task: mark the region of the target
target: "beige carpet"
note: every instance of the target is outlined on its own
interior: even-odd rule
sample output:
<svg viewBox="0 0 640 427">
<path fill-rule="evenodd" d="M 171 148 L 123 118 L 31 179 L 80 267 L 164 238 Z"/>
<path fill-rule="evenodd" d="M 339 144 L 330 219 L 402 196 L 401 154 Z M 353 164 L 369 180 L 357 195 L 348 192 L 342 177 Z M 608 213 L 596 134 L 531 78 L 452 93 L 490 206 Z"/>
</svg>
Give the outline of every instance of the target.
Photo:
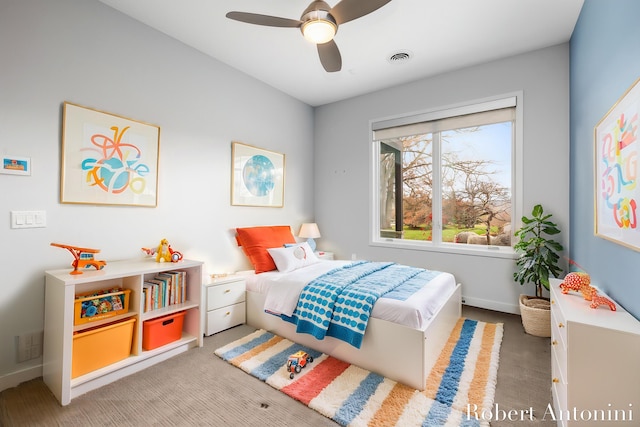
<svg viewBox="0 0 640 427">
<path fill-rule="evenodd" d="M 247 326 L 240 326 L 206 338 L 204 348 L 195 349 L 75 399 L 67 407 L 61 407 L 41 379 L 35 379 L 0 393 L 0 425 L 4 427 L 43 426 L 247 426 L 337 426 L 337 424 L 257 379 L 250 376 L 213 355 L 213 350 L 249 334 L 254 329 Z M 495 401 L 504 410 L 534 408 L 534 415 L 542 415 L 550 399 L 550 348 L 549 339 L 534 337 L 523 332 L 519 316 L 466 307 L 462 310 L 465 317 L 483 321 L 504 323 L 504 331 Z M 518 426 L 555 426 L 551 421 L 544 422 L 538 421 L 518 423 Z M 493 427 L 511 426 L 512 422 L 492 422 Z"/>
</svg>

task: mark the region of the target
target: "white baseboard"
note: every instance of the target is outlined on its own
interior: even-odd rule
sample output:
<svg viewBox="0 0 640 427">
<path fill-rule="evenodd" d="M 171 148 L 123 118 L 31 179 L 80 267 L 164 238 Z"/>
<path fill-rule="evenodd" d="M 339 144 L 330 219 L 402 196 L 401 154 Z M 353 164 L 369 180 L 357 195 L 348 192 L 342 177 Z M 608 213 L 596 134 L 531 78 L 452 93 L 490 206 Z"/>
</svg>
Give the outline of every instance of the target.
<svg viewBox="0 0 640 427">
<path fill-rule="evenodd" d="M 0 376 L 0 391 L 15 387 L 22 383 L 43 376 L 43 368 L 41 364 L 36 366 L 30 367 L 19 371 Z"/>
<path fill-rule="evenodd" d="M 486 300 L 477 298 L 467 297 L 462 295 L 463 304 L 475 307 L 487 309 L 502 312 L 515 314 L 520 315 L 519 305 L 502 303 L 490 300 Z"/>
</svg>

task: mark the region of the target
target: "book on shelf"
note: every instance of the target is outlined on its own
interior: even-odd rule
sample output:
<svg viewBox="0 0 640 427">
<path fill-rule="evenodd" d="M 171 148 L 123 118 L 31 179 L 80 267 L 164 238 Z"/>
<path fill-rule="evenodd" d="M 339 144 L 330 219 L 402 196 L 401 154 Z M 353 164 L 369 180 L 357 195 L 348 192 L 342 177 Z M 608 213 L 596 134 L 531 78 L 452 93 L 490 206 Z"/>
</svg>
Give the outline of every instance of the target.
<svg viewBox="0 0 640 427">
<path fill-rule="evenodd" d="M 150 310 L 152 306 L 151 300 L 152 290 L 152 284 L 146 281 L 143 284 L 142 293 L 143 291 L 143 312 L 146 312 Z"/>
<path fill-rule="evenodd" d="M 172 277 L 164 273 L 160 273 L 155 276 L 154 280 L 158 280 L 161 284 L 160 290 L 160 307 L 165 307 L 170 305 L 169 299 L 169 295 L 170 289 L 172 282 Z"/>
<path fill-rule="evenodd" d="M 186 302 L 186 272 L 180 270 L 176 271 L 172 271 L 166 272 L 173 275 L 174 279 L 175 288 L 174 289 L 174 295 L 175 303 L 182 303 Z"/>
<path fill-rule="evenodd" d="M 147 281 L 152 284 L 153 294 L 152 301 L 153 299 L 152 309 L 156 309 L 164 307 L 163 300 L 163 289 L 165 285 L 163 281 L 156 278 L 152 278 Z"/>
</svg>

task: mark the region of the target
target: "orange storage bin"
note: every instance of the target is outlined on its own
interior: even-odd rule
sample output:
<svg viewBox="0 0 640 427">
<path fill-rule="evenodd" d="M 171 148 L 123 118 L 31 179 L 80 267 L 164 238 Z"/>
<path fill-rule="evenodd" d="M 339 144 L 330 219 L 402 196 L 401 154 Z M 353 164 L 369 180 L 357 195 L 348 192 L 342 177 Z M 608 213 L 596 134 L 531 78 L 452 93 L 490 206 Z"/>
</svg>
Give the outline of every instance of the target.
<svg viewBox="0 0 640 427">
<path fill-rule="evenodd" d="M 73 335 L 72 362 L 72 368 L 71 377 L 75 378 L 90 372 L 127 358 L 131 353 L 132 339 L 134 326 L 136 319 L 133 318 L 122 321 L 116 322 L 82 331 Z"/>
<path fill-rule="evenodd" d="M 74 324 L 77 325 L 107 318 L 128 312 L 129 305 L 130 289 L 112 289 L 92 292 L 87 294 L 76 295 L 74 303 Z"/>
<path fill-rule="evenodd" d="M 185 311 L 181 311 L 173 314 L 146 321 L 143 324 L 143 341 L 142 346 L 144 350 L 151 350 L 180 339 L 182 335 L 183 323 Z"/>
</svg>

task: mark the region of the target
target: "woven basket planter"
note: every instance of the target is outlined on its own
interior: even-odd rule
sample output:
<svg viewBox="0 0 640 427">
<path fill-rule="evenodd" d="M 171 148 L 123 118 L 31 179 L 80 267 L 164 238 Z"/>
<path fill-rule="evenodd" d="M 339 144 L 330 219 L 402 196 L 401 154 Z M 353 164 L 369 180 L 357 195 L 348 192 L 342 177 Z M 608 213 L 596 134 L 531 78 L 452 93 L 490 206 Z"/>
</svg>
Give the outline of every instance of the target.
<svg viewBox="0 0 640 427">
<path fill-rule="evenodd" d="M 525 332 L 531 335 L 542 337 L 551 337 L 550 316 L 550 305 L 549 300 L 543 298 L 531 297 L 527 295 L 520 295 L 519 302 L 522 321 Z"/>
</svg>

